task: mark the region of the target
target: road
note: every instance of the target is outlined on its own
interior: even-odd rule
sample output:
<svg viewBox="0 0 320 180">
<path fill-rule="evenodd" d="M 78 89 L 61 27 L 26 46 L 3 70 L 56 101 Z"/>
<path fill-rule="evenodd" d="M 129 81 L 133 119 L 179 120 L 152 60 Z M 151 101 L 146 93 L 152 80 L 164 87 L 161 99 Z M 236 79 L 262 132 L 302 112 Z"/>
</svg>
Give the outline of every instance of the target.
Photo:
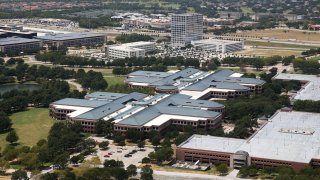
<svg viewBox="0 0 320 180">
<path fill-rule="evenodd" d="M 84 89 L 81 85 L 76 82 L 75 83 L 75 79 L 70 79 L 66 80 L 69 84 L 75 86 L 78 91 L 80 92 L 84 91 Z"/>
</svg>

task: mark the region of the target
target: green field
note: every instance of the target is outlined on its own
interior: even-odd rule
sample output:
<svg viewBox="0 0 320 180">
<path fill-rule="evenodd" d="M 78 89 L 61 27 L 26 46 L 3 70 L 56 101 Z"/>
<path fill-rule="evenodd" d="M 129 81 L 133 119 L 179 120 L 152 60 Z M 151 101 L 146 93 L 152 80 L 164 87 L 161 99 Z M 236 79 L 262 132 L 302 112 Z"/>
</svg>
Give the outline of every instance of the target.
<svg viewBox="0 0 320 180">
<path fill-rule="evenodd" d="M 253 14 L 254 12 L 252 9 L 252 8 L 245 6 L 246 7 L 241 7 L 242 14 L 243 12 L 245 15 L 249 14 Z"/>
<path fill-rule="evenodd" d="M 12 129 L 13 127 L 16 131 L 19 137 L 19 143 L 22 145 L 26 145 L 30 146 L 34 145 L 41 139 L 46 139 L 49 131 L 54 122 L 54 120 L 49 117 L 48 110 L 47 108 L 32 108 L 26 111 L 15 113 L 9 117 L 11 118 L 13 124 Z M 3 133 L 5 134 L 0 134 L 0 145 L 3 149 L 8 143 L 5 140 L 7 133 Z"/>
<path fill-rule="evenodd" d="M 104 76 L 104 79 L 107 81 L 108 85 L 108 86 L 112 86 L 118 84 L 124 84 L 124 81 L 126 77 L 124 76 Z"/>
</svg>

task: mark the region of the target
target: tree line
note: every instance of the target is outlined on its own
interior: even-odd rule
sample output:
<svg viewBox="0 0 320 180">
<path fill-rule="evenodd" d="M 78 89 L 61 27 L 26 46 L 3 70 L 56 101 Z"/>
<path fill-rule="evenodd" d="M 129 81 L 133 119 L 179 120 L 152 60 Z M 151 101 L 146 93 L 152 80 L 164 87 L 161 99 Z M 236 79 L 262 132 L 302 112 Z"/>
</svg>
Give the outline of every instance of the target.
<svg viewBox="0 0 320 180">
<path fill-rule="evenodd" d="M 105 66 L 105 62 L 103 61 L 98 61 L 97 59 L 93 58 L 88 58 L 76 56 L 70 56 L 54 51 L 50 51 L 52 52 L 39 53 L 35 55 L 36 60 L 44 62 L 49 62 L 55 65 L 57 64 L 64 65 L 72 67 L 82 67 L 86 66 L 95 67 L 101 67 Z"/>
<path fill-rule="evenodd" d="M 277 167 L 265 167 L 262 169 L 256 166 L 252 165 L 250 166 L 245 166 L 241 167 L 238 176 L 242 178 L 250 178 L 255 179 L 261 177 L 269 177 L 276 180 L 307 180 L 305 179 L 311 180 L 315 180 L 320 178 L 320 169 L 318 168 L 314 169 L 314 168 L 307 167 L 303 169 L 298 172 L 295 172 L 292 168 L 283 166 Z M 276 177 L 274 179 L 273 175 L 275 175 L 276 173 Z"/>
<path fill-rule="evenodd" d="M 309 50 L 307 50 L 302 52 L 301 54 L 305 56 L 311 56 L 315 55 L 320 54 L 320 48 L 313 48 Z"/>
<path fill-rule="evenodd" d="M 306 74 L 313 74 L 315 75 L 320 74 L 320 65 L 318 61 L 319 60 L 313 60 L 311 59 L 309 60 L 301 58 L 298 58 L 293 60 L 293 66 L 296 71 L 301 71 L 301 73 Z"/>
<path fill-rule="evenodd" d="M 117 35 L 115 39 L 118 42 L 122 43 L 126 43 L 142 41 L 151 41 L 155 39 L 148 35 L 146 35 L 134 33 L 130 34 L 125 34 Z"/>
<path fill-rule="evenodd" d="M 284 57 L 278 56 L 271 56 L 273 57 L 257 58 L 259 57 L 254 58 L 240 57 L 228 57 L 224 58 L 221 62 L 222 64 L 226 64 L 230 66 L 237 66 L 250 65 L 254 67 L 258 70 L 262 68 L 264 67 L 262 66 L 270 66 L 275 65 L 279 62 L 281 62 L 287 65 L 292 62 L 295 57 L 293 56 Z"/>
<path fill-rule="evenodd" d="M 103 90 L 107 88 L 108 84 L 103 78 L 102 72 L 96 72 L 91 70 L 87 72 L 80 68 L 77 72 L 73 70 L 64 69 L 63 67 L 49 67 L 42 65 L 38 66 L 34 65 L 31 66 L 20 61 L 16 61 L 16 67 L 2 66 L 0 64 L 0 84 L 10 83 L 11 82 L 15 82 L 15 77 L 19 82 L 34 81 L 40 83 L 45 80 L 56 79 L 68 79 L 75 78 L 77 82 L 79 82 L 84 88 L 94 90 Z"/>
</svg>

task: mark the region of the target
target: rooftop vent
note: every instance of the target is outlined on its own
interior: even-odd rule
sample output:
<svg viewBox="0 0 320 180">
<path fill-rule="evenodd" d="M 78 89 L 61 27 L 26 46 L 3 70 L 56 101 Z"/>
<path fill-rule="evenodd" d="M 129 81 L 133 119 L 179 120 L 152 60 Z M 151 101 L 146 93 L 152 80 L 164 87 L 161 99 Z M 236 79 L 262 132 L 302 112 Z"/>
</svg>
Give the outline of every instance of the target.
<svg viewBox="0 0 320 180">
<path fill-rule="evenodd" d="M 312 129 L 295 128 L 294 128 L 281 128 L 279 131 L 279 132 L 284 133 L 299 134 L 306 135 L 310 135 L 314 134 L 315 131 Z"/>
</svg>

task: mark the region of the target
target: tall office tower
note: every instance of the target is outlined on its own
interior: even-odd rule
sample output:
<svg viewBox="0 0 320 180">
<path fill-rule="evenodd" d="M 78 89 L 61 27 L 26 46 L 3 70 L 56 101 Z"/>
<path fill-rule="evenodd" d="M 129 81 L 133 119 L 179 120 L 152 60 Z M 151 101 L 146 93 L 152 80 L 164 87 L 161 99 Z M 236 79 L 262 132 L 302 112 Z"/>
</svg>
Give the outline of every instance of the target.
<svg viewBox="0 0 320 180">
<path fill-rule="evenodd" d="M 192 14 L 174 14 L 172 15 L 171 24 L 171 44 L 173 48 L 185 47 L 186 45 L 191 44 L 191 41 L 196 40 L 200 40 L 202 39 L 203 31 L 203 15 L 194 13 Z"/>
</svg>

